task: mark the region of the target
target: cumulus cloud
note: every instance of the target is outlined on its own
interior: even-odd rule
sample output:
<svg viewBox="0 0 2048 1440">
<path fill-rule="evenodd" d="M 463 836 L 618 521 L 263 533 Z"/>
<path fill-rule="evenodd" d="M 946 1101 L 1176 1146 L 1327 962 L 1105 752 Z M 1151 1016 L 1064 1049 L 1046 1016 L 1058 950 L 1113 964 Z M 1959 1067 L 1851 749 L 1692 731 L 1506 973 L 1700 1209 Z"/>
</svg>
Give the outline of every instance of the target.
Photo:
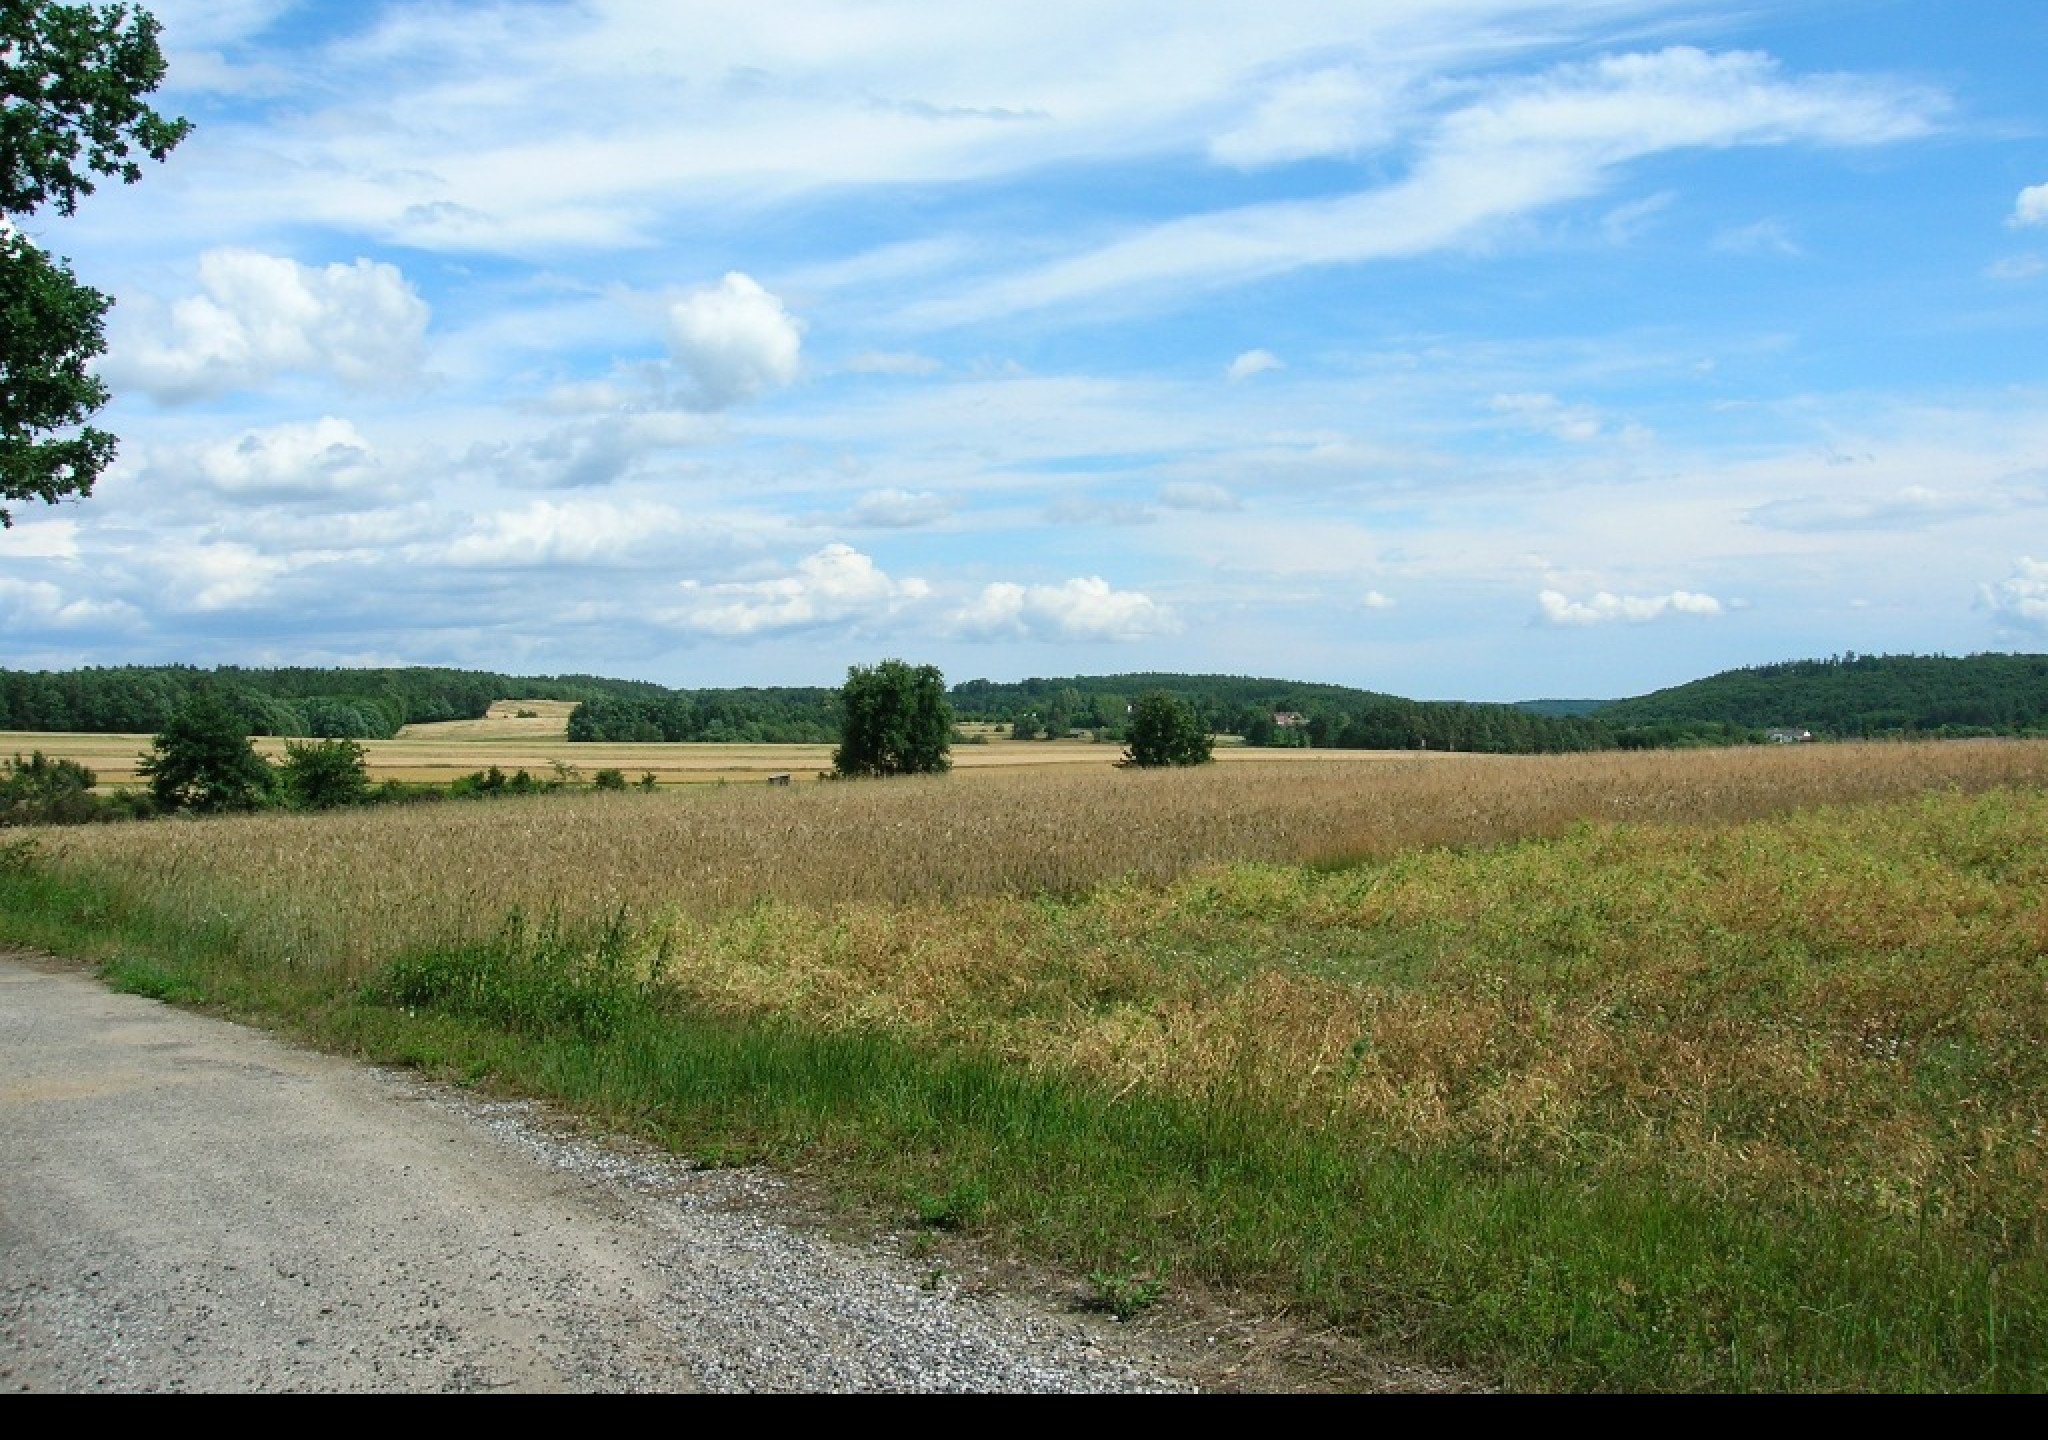
<svg viewBox="0 0 2048 1440">
<path fill-rule="evenodd" d="M 289 259 L 243 250 L 214 250 L 202 256 L 199 265 L 200 294 L 177 301 L 168 312 L 140 322 L 137 331 L 117 338 L 108 367 L 118 383 L 136 386 L 164 403 L 181 403 L 263 386 L 279 376 L 297 373 L 330 377 L 354 388 L 392 388 L 415 377 L 430 310 L 394 266 L 365 259 L 313 269 Z"/>
<path fill-rule="evenodd" d="M 1233 382 L 1241 382 L 1261 373 L 1285 368 L 1284 362 L 1271 352 L 1264 349 L 1253 349 L 1237 356 L 1228 368 L 1226 377 Z"/>
<path fill-rule="evenodd" d="M 2048 563 L 2024 557 L 2016 561 L 2013 574 L 2005 580 L 1980 586 L 1979 605 L 1989 610 L 2003 623 L 2019 628 L 2048 635 Z"/>
<path fill-rule="evenodd" d="M 1612 623 L 1642 624 L 1674 616 L 1712 616 L 1721 614 L 1724 608 L 1719 600 L 1709 595 L 1679 590 L 1666 595 L 1649 597 L 1621 596 L 1601 591 L 1584 601 L 1574 601 L 1556 590 L 1544 590 L 1538 597 L 1543 619 L 1547 624 L 1563 627 L 1581 627 Z"/>
<path fill-rule="evenodd" d="M 1212 483 L 1176 482 L 1161 486 L 1158 494 L 1160 503 L 1168 508 L 1201 512 L 1220 513 L 1242 509 L 1241 501 L 1225 487 Z"/>
<path fill-rule="evenodd" d="M 1368 590 L 1361 600 L 1362 607 L 1369 610 L 1380 611 L 1391 609 L 1395 607 L 1396 603 L 1392 598 L 1377 590 Z"/>
<path fill-rule="evenodd" d="M 197 471 L 206 483 L 220 493 L 242 500 L 284 502 L 341 499 L 359 500 L 393 496 L 397 490 L 373 449 L 348 421 L 329 416 L 308 424 L 292 424 L 245 432 L 239 438 L 204 449 L 197 458 Z"/>
<path fill-rule="evenodd" d="M 226 542 L 159 545 L 149 556 L 150 567 L 159 575 L 165 600 L 171 608 L 202 613 L 248 609 L 266 599 L 273 581 L 290 569 L 286 561 L 243 544 Z"/>
<path fill-rule="evenodd" d="M 976 600 L 953 615 L 950 626 L 956 634 L 978 638 L 1014 637 L 1041 640 L 1088 641 L 1127 641 L 1174 633 L 1181 627 L 1172 612 L 1138 591 L 1114 591 L 1104 579 L 1092 577 L 1072 579 L 1059 586 L 999 582 L 988 585 Z"/>
<path fill-rule="evenodd" d="M 2024 188 L 2018 195 L 2013 213 L 2007 222 L 2015 227 L 2048 224 L 2048 183 Z"/>
<path fill-rule="evenodd" d="M 139 612 L 125 602 L 67 598 L 59 587 L 49 582 L 0 577 L 0 620 L 10 634 L 18 636 L 53 630 L 78 630 L 129 626 L 141 618 Z"/>
<path fill-rule="evenodd" d="M 704 585 L 690 580 L 682 583 L 683 601 L 667 617 L 681 627 L 706 634 L 740 638 L 845 624 L 856 626 L 880 620 L 930 597 L 930 587 L 920 579 L 896 580 L 879 569 L 872 558 L 844 544 L 832 544 L 801 560 L 794 574 L 766 580 Z"/>
<path fill-rule="evenodd" d="M 654 451 L 695 447 L 708 439 L 715 423 L 706 417 L 659 412 L 609 416 L 559 427 L 535 438 L 514 442 L 483 442 L 472 445 L 464 456 L 464 468 L 505 486 L 533 490 L 582 489 L 605 485 L 627 477 Z"/>
<path fill-rule="evenodd" d="M 690 402 L 698 408 L 717 411 L 794 382 L 798 374 L 803 326 L 777 298 L 744 273 L 730 272 L 716 285 L 697 289 L 670 308 L 668 326 L 670 351 L 692 386 Z"/>
<path fill-rule="evenodd" d="M 446 557 L 449 564 L 467 568 L 533 568 L 553 566 L 612 566 L 634 563 L 651 565 L 673 560 L 677 546 L 690 534 L 686 519 L 670 507 L 655 504 L 617 505 L 584 502 L 560 503 L 537 501 L 522 509 L 487 515 L 449 546 Z"/>
<path fill-rule="evenodd" d="M 77 522 L 69 519 L 47 519 L 25 523 L 18 520 L 12 527 L 0 530 L 0 554 L 16 558 L 75 559 L 79 554 Z"/>
</svg>

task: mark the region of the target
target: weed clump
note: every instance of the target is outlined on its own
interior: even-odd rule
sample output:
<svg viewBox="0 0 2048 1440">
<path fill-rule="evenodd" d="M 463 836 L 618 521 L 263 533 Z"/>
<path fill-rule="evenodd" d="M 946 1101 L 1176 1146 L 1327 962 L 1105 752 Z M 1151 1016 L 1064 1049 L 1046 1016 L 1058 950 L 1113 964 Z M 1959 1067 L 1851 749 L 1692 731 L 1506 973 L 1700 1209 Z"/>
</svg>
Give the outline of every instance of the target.
<svg viewBox="0 0 2048 1440">
<path fill-rule="evenodd" d="M 591 940 L 566 934 L 556 916 L 530 928 L 520 912 L 513 911 L 496 937 L 483 943 L 430 951 L 392 961 L 363 988 L 368 1000 L 412 1010 L 433 1010 L 495 1024 L 525 1035 L 569 1033 L 593 1042 L 610 1038 L 649 1001 L 649 986 L 636 975 L 628 943 L 630 933 L 627 913 L 621 908 Z"/>
</svg>

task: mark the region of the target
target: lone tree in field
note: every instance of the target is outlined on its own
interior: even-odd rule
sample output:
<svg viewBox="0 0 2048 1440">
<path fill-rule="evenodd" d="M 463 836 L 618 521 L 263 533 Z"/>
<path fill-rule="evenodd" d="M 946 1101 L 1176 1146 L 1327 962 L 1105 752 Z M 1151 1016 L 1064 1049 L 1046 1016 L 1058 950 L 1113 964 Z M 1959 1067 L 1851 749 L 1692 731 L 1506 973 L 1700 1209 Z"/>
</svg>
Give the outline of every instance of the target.
<svg viewBox="0 0 2048 1440">
<path fill-rule="evenodd" d="M 913 667 L 899 660 L 886 660 L 874 667 L 852 666 L 838 700 L 842 718 L 842 740 L 833 757 L 834 772 L 842 778 L 944 773 L 950 769 L 950 743 L 954 722 L 940 670 L 932 666 Z"/>
<path fill-rule="evenodd" d="M 287 741 L 286 756 L 278 775 L 284 795 L 292 805 L 305 810 L 327 810 L 362 804 L 369 798 L 365 747 L 351 739 L 330 739 L 307 742 Z"/>
<path fill-rule="evenodd" d="M 161 162 L 192 128 L 187 120 L 162 117 L 144 102 L 166 74 L 155 17 L 136 5 L 51 4 L 45 0 L 7 0 L 0 4 L 0 529 L 13 523 L 5 502 L 87 496 L 117 450 L 115 436 L 84 424 L 110 397 L 89 366 L 105 349 L 103 320 L 112 298 L 80 283 L 63 260 L 48 255 L 17 224 L 47 206 L 66 217 L 75 212 L 78 196 L 94 191 L 94 175 L 134 182 L 142 175 L 138 154 Z"/>
<path fill-rule="evenodd" d="M 1120 764 L 1142 768 L 1201 765 L 1212 760 L 1213 737 L 1203 725 L 1193 707 L 1164 691 L 1155 690 L 1142 695 L 1134 704 L 1128 729 L 1128 745 Z"/>
<path fill-rule="evenodd" d="M 255 810 L 270 799 L 275 783 L 274 770 L 249 742 L 247 725 L 229 702 L 211 690 L 199 690 L 174 714 L 152 741 L 152 753 L 142 758 L 136 769 L 148 780 L 154 801 L 161 811 L 189 810 L 200 813 Z"/>
</svg>

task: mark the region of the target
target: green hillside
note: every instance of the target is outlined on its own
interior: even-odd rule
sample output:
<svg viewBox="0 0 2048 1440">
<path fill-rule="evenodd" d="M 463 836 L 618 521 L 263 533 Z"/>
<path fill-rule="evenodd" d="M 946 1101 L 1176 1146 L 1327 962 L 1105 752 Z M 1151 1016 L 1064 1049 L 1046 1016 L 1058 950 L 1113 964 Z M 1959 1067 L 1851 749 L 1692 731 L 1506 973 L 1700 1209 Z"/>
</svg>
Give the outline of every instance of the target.
<svg viewBox="0 0 2048 1440">
<path fill-rule="evenodd" d="M 1804 729 L 1822 738 L 1928 735 L 2018 734 L 2048 731 L 2048 655 L 1984 654 L 1961 657 L 1843 655 L 1832 659 L 1789 662 L 1735 670 L 1599 708 L 1595 717 L 1613 729 L 1718 723 L 1754 730 Z"/>
</svg>

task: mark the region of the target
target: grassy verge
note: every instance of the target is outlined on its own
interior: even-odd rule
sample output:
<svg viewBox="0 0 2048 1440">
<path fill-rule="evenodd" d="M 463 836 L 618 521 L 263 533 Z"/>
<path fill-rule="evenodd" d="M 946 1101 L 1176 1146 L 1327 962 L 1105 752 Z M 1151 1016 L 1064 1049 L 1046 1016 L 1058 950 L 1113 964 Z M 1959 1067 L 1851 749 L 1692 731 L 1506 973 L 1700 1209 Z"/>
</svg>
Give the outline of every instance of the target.
<svg viewBox="0 0 2048 1440">
<path fill-rule="evenodd" d="M 2048 1239 L 2042 1232 L 2048 1110 L 2048 796 L 1997 788 L 1703 825 L 1590 823 L 1478 849 L 1400 849 L 1356 863 L 1195 865 L 1171 880 L 894 905 L 764 903 L 722 914 L 479 915 L 353 964 L 293 959 L 281 905 L 190 867 L 170 895 L 17 842 L 0 853 L 0 939 L 98 959 L 121 988 L 260 1017 L 372 1057 L 551 1096 L 703 1160 L 800 1164 L 909 1222 L 969 1230 L 1092 1276 L 1102 1304 L 1132 1313 L 1209 1283 L 1263 1295 L 1415 1359 L 1468 1367 L 1520 1388 L 2038 1391 L 2048 1387 Z"/>
</svg>

